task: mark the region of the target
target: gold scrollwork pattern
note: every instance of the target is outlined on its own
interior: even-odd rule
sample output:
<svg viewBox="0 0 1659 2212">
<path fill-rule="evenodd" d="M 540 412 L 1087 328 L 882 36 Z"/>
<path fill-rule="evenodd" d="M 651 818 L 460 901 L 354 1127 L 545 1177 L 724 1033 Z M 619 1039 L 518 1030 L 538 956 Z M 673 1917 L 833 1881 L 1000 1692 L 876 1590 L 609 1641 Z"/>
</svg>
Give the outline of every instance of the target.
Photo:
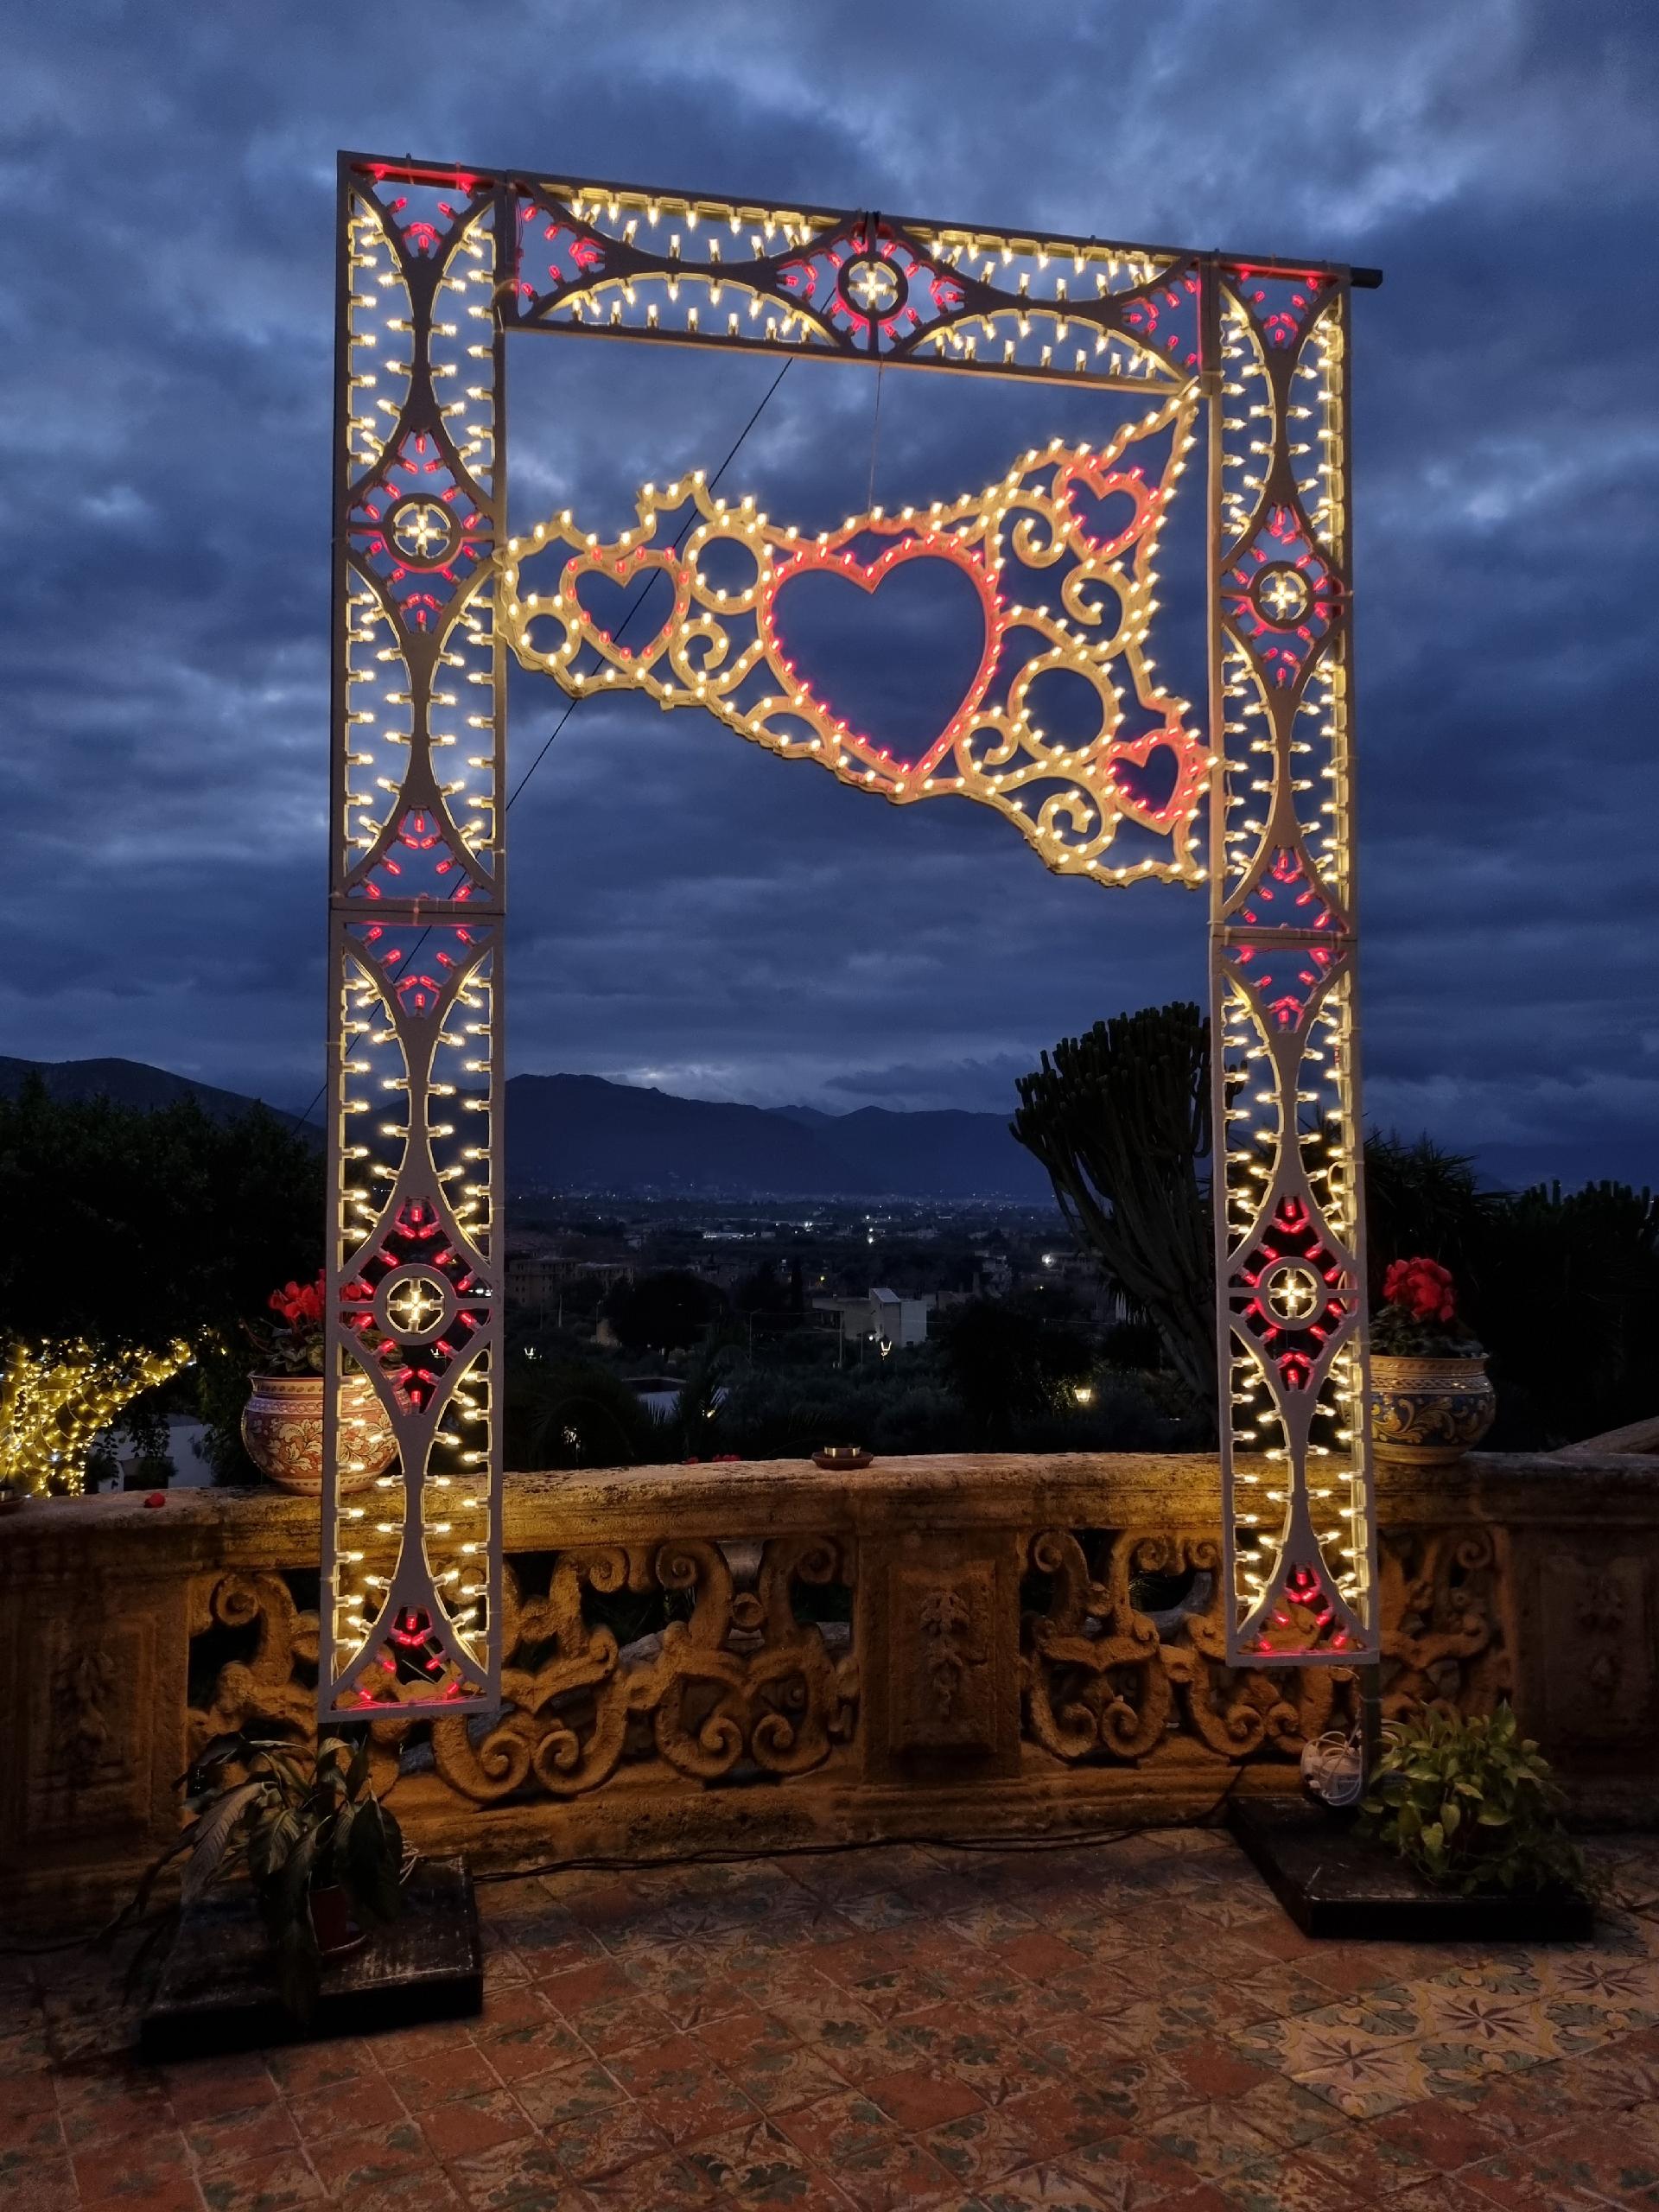
<svg viewBox="0 0 1659 2212">
<path fill-rule="evenodd" d="M 833 1538 L 805 1535 L 741 1547 L 699 1539 L 564 1551 L 556 1557 L 545 1596 L 525 1596 L 511 1567 L 504 1580 L 504 1713 L 499 1723 L 475 1742 L 463 1721 L 439 1721 L 432 1730 L 436 1770 L 451 1789 L 478 1803 L 493 1802 L 524 1790 L 570 1798 L 602 1786 L 623 1766 L 658 1762 L 684 1779 L 708 1783 L 747 1773 L 779 1777 L 805 1773 L 824 1764 L 834 1745 L 852 1736 L 857 1707 L 857 1675 L 849 1649 L 834 1650 L 823 1626 L 797 1618 L 796 1592 L 839 1581 L 846 1567 L 843 1548 Z M 664 1598 L 677 1618 L 624 1645 L 613 1626 L 588 1619 L 583 1592 L 606 1597 Z"/>
<path fill-rule="evenodd" d="M 1352 1688 L 1327 1666 L 1238 1668 L 1227 1664 L 1227 1591 L 1221 1545 L 1211 1535 L 1127 1531 L 1080 1533 L 1051 1528 L 1032 1536 L 1027 1554 L 1031 1578 L 1020 1632 L 1024 1738 L 1065 1764 L 1148 1762 L 1167 1753 L 1179 1739 L 1224 1759 L 1298 1758 L 1306 1742 L 1352 1718 Z M 1488 1531 L 1452 1530 L 1385 1535 L 1380 1575 L 1384 1710 L 1392 1718 L 1433 1701 L 1468 1712 L 1488 1712 L 1510 1685 L 1496 1548 Z M 1186 1598 L 1161 1613 L 1136 1604 L 1136 1580 L 1149 1575 L 1188 1580 Z"/>
<path fill-rule="evenodd" d="M 769 520 L 751 499 L 717 499 L 700 474 L 639 494 L 636 527 L 602 545 L 567 511 L 509 543 L 499 565 L 499 632 L 524 666 L 550 675 L 573 698 L 634 688 L 666 709 L 697 707 L 781 758 L 814 760 L 845 783 L 902 805 L 955 795 L 992 807 L 1020 830 L 1050 868 L 1118 886 L 1147 877 L 1196 884 L 1205 874 L 1193 846 L 1210 766 L 1208 742 L 1188 725 L 1187 704 L 1157 682 L 1151 652 L 1159 537 L 1194 440 L 1195 400 L 1185 394 L 1163 400 L 1098 450 L 1055 441 L 1027 453 L 1001 480 L 950 504 L 861 514 L 816 538 Z M 978 665 L 954 710 L 932 734 L 899 752 L 840 715 L 823 687 L 835 672 L 799 666 L 787 614 L 802 579 L 835 579 L 868 598 L 899 569 L 918 562 L 953 573 L 975 613 Z M 652 578 L 664 581 L 664 604 L 650 634 L 626 635 Z M 1154 842 L 1133 861 L 1107 858 L 1124 823 Z M 616 631 L 591 600 L 594 589 L 635 594 Z M 1081 683 L 1090 703 L 1080 723 L 1069 721 L 1058 677 Z"/>
<path fill-rule="evenodd" d="M 664 1776 L 701 1783 L 808 1774 L 855 1735 L 859 1689 L 849 1625 L 798 1618 L 798 1598 L 851 1578 L 849 1548 L 834 1537 L 806 1535 L 741 1545 L 694 1539 L 569 1549 L 556 1554 L 543 1593 L 528 1593 L 529 1562 L 503 1574 L 503 1713 L 483 1734 L 461 1714 L 430 1723 L 430 1764 L 448 1791 L 479 1806 L 522 1796 L 571 1798 L 601 1787 L 624 1768 L 658 1767 Z M 238 1631 L 246 1647 L 220 1660 L 189 1715 L 191 1753 L 220 1732 L 243 1727 L 304 1738 L 314 1725 L 318 1615 L 298 1605 L 285 1578 L 275 1573 L 225 1575 L 199 1592 L 191 1622 L 198 1655 L 211 1653 L 214 1633 Z M 389 1787 L 418 1719 L 376 1717 L 370 1726 L 381 1787 Z M 588 1618 L 590 1599 L 636 1600 L 635 1610 L 664 1624 L 625 1641 L 613 1624 Z"/>
</svg>

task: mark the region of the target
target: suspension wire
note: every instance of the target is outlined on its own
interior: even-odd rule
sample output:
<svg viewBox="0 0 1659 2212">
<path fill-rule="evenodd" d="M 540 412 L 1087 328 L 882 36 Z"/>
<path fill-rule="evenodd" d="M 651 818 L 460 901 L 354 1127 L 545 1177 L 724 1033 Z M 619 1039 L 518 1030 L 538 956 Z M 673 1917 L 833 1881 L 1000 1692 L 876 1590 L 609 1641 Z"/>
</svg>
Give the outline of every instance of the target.
<svg viewBox="0 0 1659 2212">
<path fill-rule="evenodd" d="M 874 508 L 883 378 L 885 372 L 885 362 L 878 360 L 866 507 L 868 512 Z"/>
<path fill-rule="evenodd" d="M 793 364 L 792 355 L 784 365 L 754 410 L 709 483 L 709 491 L 714 492 Z M 579 696 L 572 697 L 531 766 L 507 799 L 505 810 L 510 812 L 579 701 Z M 647 577 L 613 636 L 620 642 L 651 588 L 652 578 Z M 671 552 L 677 553 L 696 518 L 695 507 L 671 543 Z"/>
<path fill-rule="evenodd" d="M 711 493 L 716 488 L 787 374 L 795 357 L 791 355 L 783 365 L 707 485 Z M 572 696 L 528 769 L 507 798 L 503 810 L 504 818 L 526 787 L 580 701 L 580 695 Z M 642 606 L 654 579 L 648 575 L 612 637 L 620 644 Z M 671 553 L 678 553 L 696 517 L 695 507 L 678 530 L 670 547 Z M 327 1076 L 296 1126 L 304 1127 L 321 1102 L 327 1087 Z M 429 922 L 409 950 L 411 960 L 436 924 Z M 877 417 L 879 423 L 880 372 L 878 368 Z M 873 447 L 871 467 L 874 480 L 874 456 Z"/>
</svg>

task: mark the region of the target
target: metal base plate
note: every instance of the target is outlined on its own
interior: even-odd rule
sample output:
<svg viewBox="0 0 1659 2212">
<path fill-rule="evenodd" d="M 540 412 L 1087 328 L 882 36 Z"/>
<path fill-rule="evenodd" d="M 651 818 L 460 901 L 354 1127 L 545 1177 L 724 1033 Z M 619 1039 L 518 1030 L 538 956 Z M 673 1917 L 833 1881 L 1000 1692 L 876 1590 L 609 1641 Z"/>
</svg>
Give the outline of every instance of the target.
<svg viewBox="0 0 1659 2212">
<path fill-rule="evenodd" d="M 1307 1803 L 1234 1802 L 1229 1821 L 1241 1846 L 1299 1928 L 1313 1938 L 1424 1942 L 1539 1942 L 1585 1940 L 1593 1933 L 1594 1905 L 1566 1891 L 1522 1897 L 1465 1897 L 1434 1889 L 1397 1859 L 1357 1833 L 1353 1819 Z"/>
</svg>

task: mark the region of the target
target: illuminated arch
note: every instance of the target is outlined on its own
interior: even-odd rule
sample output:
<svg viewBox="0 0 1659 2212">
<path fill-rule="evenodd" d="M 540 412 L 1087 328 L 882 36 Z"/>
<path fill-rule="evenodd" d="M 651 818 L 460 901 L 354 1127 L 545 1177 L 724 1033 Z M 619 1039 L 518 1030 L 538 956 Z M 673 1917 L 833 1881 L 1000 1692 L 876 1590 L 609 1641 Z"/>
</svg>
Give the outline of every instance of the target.
<svg viewBox="0 0 1659 2212">
<path fill-rule="evenodd" d="M 493 1710 L 500 1698 L 501 965 L 506 910 L 502 793 L 506 655 L 543 670 L 574 696 L 614 687 L 710 712 L 744 737 L 903 804 L 958 795 L 1001 813 L 1055 872 L 1121 886 L 1144 875 L 1208 886 L 1217 1118 L 1217 1290 L 1230 1658 L 1252 1665 L 1352 1663 L 1377 1653 L 1374 1516 L 1369 1467 L 1352 874 L 1346 363 L 1351 271 L 464 169 L 346 155 L 340 163 L 331 925 L 329 1345 L 320 1705 L 325 1715 Z M 711 496 L 699 477 L 639 494 L 637 526 L 606 546 L 566 515 L 505 543 L 505 341 L 528 330 L 613 342 L 690 344 L 1062 384 L 1135 395 L 1145 411 L 1101 450 L 1053 442 L 954 504 L 858 517 L 817 538 Z M 777 608 L 796 577 L 831 573 L 867 592 L 914 560 L 947 561 L 974 586 L 984 627 L 976 677 L 931 743 L 902 760 L 836 713 L 822 674 L 793 664 Z M 1200 735 L 1188 705 L 1153 683 L 1147 658 L 1157 538 L 1200 423 L 1206 433 L 1211 682 Z M 589 576 L 624 584 L 654 569 L 671 582 L 672 609 L 656 634 L 628 644 L 606 632 L 582 592 Z M 1100 707 L 1092 734 L 1050 738 L 1039 687 L 1061 671 L 1091 686 Z M 365 1374 L 397 1428 L 399 1460 L 380 1477 L 354 1454 Z M 1128 864 L 1111 857 L 1125 820 L 1158 846 Z M 715 543 L 749 566 L 734 585 L 704 572 Z M 1163 795 L 1138 773 L 1161 753 Z"/>
</svg>

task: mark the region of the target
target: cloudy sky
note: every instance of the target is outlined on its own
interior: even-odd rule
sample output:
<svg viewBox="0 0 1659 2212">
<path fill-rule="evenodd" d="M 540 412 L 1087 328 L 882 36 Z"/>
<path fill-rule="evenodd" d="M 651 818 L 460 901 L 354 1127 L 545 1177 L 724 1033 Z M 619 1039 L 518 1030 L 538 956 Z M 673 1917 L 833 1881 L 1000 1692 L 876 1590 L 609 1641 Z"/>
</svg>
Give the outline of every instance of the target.
<svg viewBox="0 0 1659 2212">
<path fill-rule="evenodd" d="M 13 958 L 0 985 L 0 1052 L 48 1059 L 125 1054 L 300 1107 L 322 1067 L 330 380 L 334 155 L 337 147 L 1382 266 L 1385 288 L 1356 299 L 1360 837 L 1368 1106 L 1376 1121 L 1476 1153 L 1493 1177 L 1659 1174 L 1656 541 L 1659 17 L 1647 0 L 1404 0 L 1334 9 L 1327 0 L 880 0 L 392 8 L 359 0 L 164 8 L 62 1 L 10 14 L 0 95 L 10 264 L 0 289 L 0 435 L 11 526 L 0 642 Z M 1107 1012 L 1202 990 L 1203 894 L 1051 878 L 1007 826 L 963 804 L 893 810 L 702 721 L 641 703 L 578 708 L 512 811 L 512 1068 L 587 1070 L 711 1097 L 1001 1108 L 1040 1046 Z M 764 362 L 524 336 L 511 351 L 515 524 L 569 503 L 613 533 L 638 481 L 719 461 L 770 381 Z M 1033 396 L 972 379 L 886 378 L 878 442 L 867 376 L 802 363 L 755 425 L 727 482 L 817 528 L 875 495 L 891 505 L 953 494 L 1000 474 L 1039 427 Z M 515 782 L 563 706 L 545 682 L 524 677 L 513 692 Z M 926 696 L 914 652 L 861 674 L 897 708 Z M 1173 629 L 1164 664 L 1189 692 L 1200 683 L 1191 627 Z M 1166 603 L 1195 586 L 1196 536 L 1175 533 Z"/>
</svg>

